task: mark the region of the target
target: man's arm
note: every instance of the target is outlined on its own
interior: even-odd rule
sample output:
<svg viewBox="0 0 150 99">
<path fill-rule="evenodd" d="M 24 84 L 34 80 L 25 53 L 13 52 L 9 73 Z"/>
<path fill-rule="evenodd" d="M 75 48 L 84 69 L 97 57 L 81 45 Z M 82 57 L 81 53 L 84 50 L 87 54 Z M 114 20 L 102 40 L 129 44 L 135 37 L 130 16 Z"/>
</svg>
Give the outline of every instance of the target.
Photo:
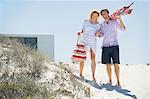
<svg viewBox="0 0 150 99">
<path fill-rule="evenodd" d="M 96 33 L 96 37 L 103 37 L 103 32 L 101 28 L 102 28 L 102 24 L 101 23 L 99 29 Z"/>
<path fill-rule="evenodd" d="M 126 29 L 126 28 L 120 16 L 118 18 L 120 25 L 120 26 L 122 29 Z"/>
</svg>

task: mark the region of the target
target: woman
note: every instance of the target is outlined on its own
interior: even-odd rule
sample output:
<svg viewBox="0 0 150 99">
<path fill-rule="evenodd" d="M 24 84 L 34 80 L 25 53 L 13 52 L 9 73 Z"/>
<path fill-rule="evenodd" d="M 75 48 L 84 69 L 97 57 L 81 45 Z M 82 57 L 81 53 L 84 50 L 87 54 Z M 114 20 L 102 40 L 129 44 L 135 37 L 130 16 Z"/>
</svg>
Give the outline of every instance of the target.
<svg viewBox="0 0 150 99">
<path fill-rule="evenodd" d="M 83 36 L 82 41 L 85 47 L 85 49 L 88 50 L 86 51 L 90 53 L 91 61 L 92 77 L 93 81 L 96 82 L 95 75 L 96 64 L 95 60 L 96 48 L 96 32 L 99 30 L 100 26 L 99 22 L 98 21 L 99 16 L 99 12 L 95 11 L 93 11 L 90 16 L 90 19 L 89 20 L 85 20 L 83 23 L 83 28 L 81 33 L 78 33 L 79 36 L 82 32 L 83 34 Z M 80 62 L 80 77 L 83 78 L 82 71 L 83 73 L 84 62 Z"/>
</svg>

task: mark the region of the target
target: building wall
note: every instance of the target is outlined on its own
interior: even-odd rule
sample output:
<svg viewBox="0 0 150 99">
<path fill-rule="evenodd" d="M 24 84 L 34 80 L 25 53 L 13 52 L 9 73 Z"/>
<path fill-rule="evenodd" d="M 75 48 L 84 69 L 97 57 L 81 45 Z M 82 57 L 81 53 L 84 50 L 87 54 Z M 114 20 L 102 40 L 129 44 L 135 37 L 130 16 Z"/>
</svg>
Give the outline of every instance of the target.
<svg viewBox="0 0 150 99">
<path fill-rule="evenodd" d="M 36 34 L 32 35 L 34 34 L 31 35 L 27 34 L 29 35 L 25 34 L 0 34 L 0 36 L 15 37 L 15 38 L 19 37 L 23 38 L 24 36 L 25 38 L 32 37 L 36 37 L 37 39 L 37 47 L 38 51 L 39 51 L 46 55 L 47 57 L 48 55 L 48 57 L 51 61 L 55 61 L 54 54 L 54 35 L 38 35 Z"/>
<path fill-rule="evenodd" d="M 50 60 L 54 61 L 55 60 L 54 57 L 55 57 L 54 52 L 54 35 L 40 35 L 39 37 L 38 35 L 37 43 L 38 41 L 38 45 L 36 46 L 38 46 L 38 50 L 40 50 L 42 52 L 47 54 L 50 59 Z"/>
</svg>

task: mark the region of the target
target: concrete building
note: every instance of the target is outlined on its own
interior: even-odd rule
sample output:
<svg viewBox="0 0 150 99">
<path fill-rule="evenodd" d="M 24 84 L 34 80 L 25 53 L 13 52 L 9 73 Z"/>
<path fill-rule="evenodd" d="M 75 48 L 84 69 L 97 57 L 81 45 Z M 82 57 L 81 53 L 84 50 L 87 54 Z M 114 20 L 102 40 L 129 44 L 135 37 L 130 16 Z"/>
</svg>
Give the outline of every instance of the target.
<svg viewBox="0 0 150 99">
<path fill-rule="evenodd" d="M 22 43 L 32 48 L 34 48 L 40 51 L 49 57 L 50 60 L 55 61 L 54 46 L 54 35 L 46 34 L 41 35 L 43 34 L 0 34 L 0 36 L 4 36 L 12 38 L 16 38 Z"/>
</svg>

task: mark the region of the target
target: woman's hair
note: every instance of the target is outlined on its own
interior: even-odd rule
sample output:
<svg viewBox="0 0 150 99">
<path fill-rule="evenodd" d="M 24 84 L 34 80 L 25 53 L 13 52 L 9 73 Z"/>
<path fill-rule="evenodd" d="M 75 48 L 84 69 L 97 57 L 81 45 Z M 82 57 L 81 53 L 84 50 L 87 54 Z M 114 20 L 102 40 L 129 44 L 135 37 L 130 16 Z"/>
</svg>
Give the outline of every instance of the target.
<svg viewBox="0 0 150 99">
<path fill-rule="evenodd" d="M 109 13 L 108 9 L 102 9 L 100 13 L 101 13 L 101 16 L 103 12 L 106 11 L 108 13 Z"/>
<path fill-rule="evenodd" d="M 99 12 L 97 11 L 92 11 L 90 17 L 91 18 L 93 17 L 91 16 L 95 13 L 98 14 L 99 17 Z"/>
</svg>

